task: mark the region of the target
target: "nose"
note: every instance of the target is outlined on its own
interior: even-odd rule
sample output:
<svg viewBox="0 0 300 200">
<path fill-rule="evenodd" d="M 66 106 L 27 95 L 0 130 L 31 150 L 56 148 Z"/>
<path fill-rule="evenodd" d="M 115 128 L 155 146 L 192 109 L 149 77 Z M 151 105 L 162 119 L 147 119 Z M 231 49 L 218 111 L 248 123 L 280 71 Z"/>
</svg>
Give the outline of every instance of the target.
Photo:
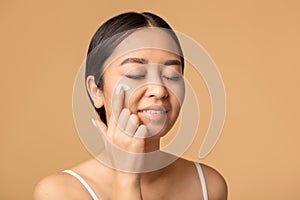
<svg viewBox="0 0 300 200">
<path fill-rule="evenodd" d="M 161 66 L 156 64 L 154 64 L 150 66 L 152 67 L 147 68 L 149 69 L 148 72 L 146 87 L 145 96 L 148 97 L 159 99 L 167 98 L 168 96 L 168 91 L 165 84 L 164 84 L 161 73 Z"/>
<path fill-rule="evenodd" d="M 155 99 L 160 99 L 167 98 L 168 96 L 168 92 L 166 86 L 161 83 L 149 83 L 147 86 L 147 91 L 146 89 L 145 95 L 148 97 L 157 98 Z"/>
</svg>

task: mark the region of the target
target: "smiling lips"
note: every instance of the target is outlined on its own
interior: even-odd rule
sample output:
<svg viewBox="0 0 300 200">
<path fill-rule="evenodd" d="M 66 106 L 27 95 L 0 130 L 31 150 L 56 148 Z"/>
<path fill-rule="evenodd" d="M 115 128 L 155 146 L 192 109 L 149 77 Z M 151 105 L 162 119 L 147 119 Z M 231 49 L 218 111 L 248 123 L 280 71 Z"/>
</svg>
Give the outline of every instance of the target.
<svg viewBox="0 0 300 200">
<path fill-rule="evenodd" d="M 141 109 L 138 110 L 138 114 L 142 119 L 145 118 L 149 120 L 149 118 L 151 122 L 164 122 L 166 119 L 168 111 L 162 106 L 152 105 L 154 106 L 151 106 Z"/>
</svg>

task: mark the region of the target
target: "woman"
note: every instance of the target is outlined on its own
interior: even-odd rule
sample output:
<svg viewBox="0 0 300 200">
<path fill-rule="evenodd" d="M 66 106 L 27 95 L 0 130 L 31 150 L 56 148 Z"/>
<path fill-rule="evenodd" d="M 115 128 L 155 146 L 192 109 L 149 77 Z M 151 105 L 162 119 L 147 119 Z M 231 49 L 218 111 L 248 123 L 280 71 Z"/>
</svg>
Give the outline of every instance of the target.
<svg viewBox="0 0 300 200">
<path fill-rule="evenodd" d="M 105 144 L 105 150 L 96 158 L 87 161 L 69 170 L 48 176 L 39 183 L 35 190 L 35 199 L 132 199 L 227 199 L 227 186 L 221 175 L 211 167 L 179 158 L 173 160 L 174 156 L 159 151 L 160 138 L 169 132 L 176 120 L 179 114 L 184 95 L 184 84 L 183 80 L 184 60 L 180 44 L 175 34 L 167 23 L 159 17 L 150 13 L 135 13 L 131 12 L 119 15 L 109 20 L 100 27 L 93 37 L 89 47 L 86 65 L 86 85 L 89 96 L 99 116 L 94 122 L 104 138 Z M 164 162 L 170 158 L 173 161 L 163 166 L 159 165 Z M 160 152 L 153 157 L 149 156 L 153 152 Z M 99 163 L 99 159 L 106 161 Z"/>
</svg>

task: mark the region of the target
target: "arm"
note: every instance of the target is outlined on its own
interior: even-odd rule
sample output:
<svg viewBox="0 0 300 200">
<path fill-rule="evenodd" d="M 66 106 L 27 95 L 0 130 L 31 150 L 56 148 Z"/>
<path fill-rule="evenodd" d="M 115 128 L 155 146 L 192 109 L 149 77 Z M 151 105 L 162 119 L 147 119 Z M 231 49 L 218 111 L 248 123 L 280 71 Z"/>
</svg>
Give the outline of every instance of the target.
<svg viewBox="0 0 300 200">
<path fill-rule="evenodd" d="M 139 125 L 139 120 L 137 115 L 131 114 L 128 109 L 124 108 L 123 104 L 125 96 L 124 90 L 121 90 L 119 94 L 116 94 L 113 104 L 113 114 L 110 118 L 107 127 L 102 121 L 98 121 L 98 126 L 104 138 L 105 148 L 112 166 L 115 168 L 112 199 L 116 200 L 120 199 L 124 200 L 141 200 L 142 198 L 140 179 L 140 174 L 131 172 L 138 170 L 143 163 L 140 157 L 136 156 L 136 153 L 143 153 L 145 149 L 145 140 L 134 136 L 139 135 L 147 135 L 147 128 L 143 125 Z M 129 173 L 120 171 L 120 169 L 124 169 Z"/>
<path fill-rule="evenodd" d="M 205 175 L 208 192 L 208 195 L 209 199 L 216 200 L 227 200 L 228 196 L 228 190 L 226 182 L 224 178 L 219 172 L 212 168 L 206 165 L 200 165 L 204 168 L 203 169 Z"/>
</svg>

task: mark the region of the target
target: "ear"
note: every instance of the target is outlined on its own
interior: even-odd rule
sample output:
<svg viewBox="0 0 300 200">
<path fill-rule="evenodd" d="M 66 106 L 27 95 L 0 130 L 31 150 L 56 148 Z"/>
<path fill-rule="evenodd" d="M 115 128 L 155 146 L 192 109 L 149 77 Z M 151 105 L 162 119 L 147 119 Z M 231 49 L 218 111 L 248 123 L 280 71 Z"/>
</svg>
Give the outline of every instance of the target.
<svg viewBox="0 0 300 200">
<path fill-rule="evenodd" d="M 91 98 L 92 98 L 93 102 L 95 107 L 98 108 L 102 107 L 104 105 L 102 92 L 97 86 L 95 82 L 95 80 L 94 76 L 91 75 L 87 77 L 86 83 L 87 89 Z"/>
</svg>

